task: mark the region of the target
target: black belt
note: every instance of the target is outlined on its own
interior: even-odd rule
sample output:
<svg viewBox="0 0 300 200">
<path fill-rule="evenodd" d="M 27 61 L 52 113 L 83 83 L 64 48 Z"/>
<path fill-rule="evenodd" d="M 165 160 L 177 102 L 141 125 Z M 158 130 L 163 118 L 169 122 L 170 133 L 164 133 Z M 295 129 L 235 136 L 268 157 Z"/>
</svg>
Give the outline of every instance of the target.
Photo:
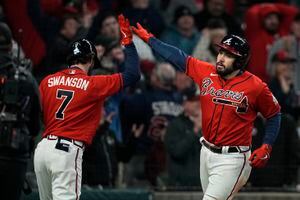
<svg viewBox="0 0 300 200">
<path fill-rule="evenodd" d="M 45 137 L 49 140 L 58 140 L 58 143 L 60 143 L 62 139 L 63 140 L 70 142 L 79 147 L 82 148 L 84 147 L 84 143 L 83 142 L 72 139 L 59 136 L 49 135 L 48 135 Z"/>
<path fill-rule="evenodd" d="M 210 145 L 209 143 L 204 140 L 202 140 L 202 144 L 211 151 L 215 153 L 222 154 L 222 147 L 218 147 Z M 238 147 L 232 146 L 229 147 L 227 152 L 230 153 L 234 153 L 241 152 Z"/>
</svg>

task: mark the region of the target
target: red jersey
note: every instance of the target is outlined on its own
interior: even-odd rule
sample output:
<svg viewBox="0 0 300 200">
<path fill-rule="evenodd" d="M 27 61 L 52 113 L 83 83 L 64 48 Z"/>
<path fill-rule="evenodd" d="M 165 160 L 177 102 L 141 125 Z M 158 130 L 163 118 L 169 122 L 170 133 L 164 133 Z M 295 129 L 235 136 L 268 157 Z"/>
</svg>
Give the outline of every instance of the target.
<svg viewBox="0 0 300 200">
<path fill-rule="evenodd" d="M 45 130 L 43 134 L 43 137 L 50 134 L 68 138 L 85 142 L 85 143 L 90 144 L 98 126 L 101 116 L 103 103 L 106 97 L 111 95 L 119 90 L 122 86 L 122 74 L 89 76 L 82 70 L 78 68 L 69 68 L 48 76 L 44 79 L 42 81 L 39 88 L 41 97 L 41 102 L 43 113 L 43 118 L 45 126 Z"/>
<path fill-rule="evenodd" d="M 218 146 L 250 146 L 252 141 L 252 135 L 253 123 L 259 111 L 265 118 L 269 118 L 280 112 L 280 107 L 276 99 L 272 94 L 267 85 L 256 76 L 246 71 L 240 75 L 227 80 L 222 79 L 217 73 L 215 67 L 209 63 L 198 60 L 190 56 L 187 63 L 186 72 L 200 87 L 200 97 L 202 112 L 202 130 L 204 138 L 208 141 Z"/>
</svg>

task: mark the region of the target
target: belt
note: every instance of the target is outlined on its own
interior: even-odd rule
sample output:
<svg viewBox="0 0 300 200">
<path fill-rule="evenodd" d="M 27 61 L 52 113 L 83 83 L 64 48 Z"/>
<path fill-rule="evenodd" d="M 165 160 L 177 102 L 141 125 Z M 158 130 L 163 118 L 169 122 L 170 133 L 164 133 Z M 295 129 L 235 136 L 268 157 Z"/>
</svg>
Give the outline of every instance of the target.
<svg viewBox="0 0 300 200">
<path fill-rule="evenodd" d="M 84 148 L 85 145 L 84 142 L 72 139 L 59 136 L 52 135 L 48 135 L 47 134 L 46 139 L 51 140 L 58 140 L 59 142 L 63 141 L 67 141 L 74 144 L 76 146 L 81 147 L 79 148 Z"/>
<path fill-rule="evenodd" d="M 201 142 L 203 145 L 211 151 L 215 153 L 221 154 L 224 153 L 239 153 L 237 152 L 241 153 L 246 152 L 250 150 L 250 146 L 247 150 L 242 150 L 237 146 L 226 146 L 220 147 L 214 146 L 210 144 L 204 139 L 202 139 Z M 228 149 L 224 152 L 223 153 L 223 148 L 224 148 Z"/>
</svg>

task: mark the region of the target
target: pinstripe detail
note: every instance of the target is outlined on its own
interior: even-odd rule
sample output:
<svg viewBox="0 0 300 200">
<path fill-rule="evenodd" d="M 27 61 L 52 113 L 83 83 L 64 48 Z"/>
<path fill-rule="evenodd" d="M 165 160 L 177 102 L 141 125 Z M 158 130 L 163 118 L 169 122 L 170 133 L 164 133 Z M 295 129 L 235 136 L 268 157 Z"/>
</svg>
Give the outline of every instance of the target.
<svg viewBox="0 0 300 200">
<path fill-rule="evenodd" d="M 217 138 L 218 131 L 222 117 L 223 112 L 224 108 L 224 106 L 223 104 L 219 119 L 216 132 L 212 140 L 211 140 L 213 144 L 214 142 L 214 145 Z M 210 135 L 210 137 L 212 133 L 211 132 L 212 125 L 214 117 L 214 115 L 216 110 L 217 104 L 215 104 L 215 107 L 213 115 L 211 120 Z M 223 81 L 222 81 L 220 76 L 218 76 L 220 82 L 223 90 L 226 85 L 223 84 Z"/>
<path fill-rule="evenodd" d="M 77 161 L 79 152 L 79 148 L 78 147 L 75 159 L 75 167 L 76 177 L 75 186 L 76 200 L 79 200 L 78 189 L 78 176 L 77 165 Z"/>
<path fill-rule="evenodd" d="M 212 141 L 215 145 L 216 142 L 216 138 L 217 139 L 218 132 L 221 122 L 222 116 L 224 109 L 225 106 L 223 104 L 222 108 L 219 119 L 216 132 L 214 137 Z"/>
<path fill-rule="evenodd" d="M 212 126 L 215 113 L 217 106 L 215 103 L 214 107 L 215 105 L 214 109 L 213 114 L 210 121 L 208 126 L 209 128 L 209 132 L 208 141 L 214 142 L 211 140 L 211 135 L 212 135 L 211 131 L 212 133 L 211 129 L 212 131 Z"/>
<path fill-rule="evenodd" d="M 228 200 L 233 193 L 234 190 L 238 182 L 245 167 L 246 161 L 246 156 L 247 155 L 243 154 L 244 158 L 244 161 L 243 166 L 236 181 L 234 186 L 230 194 L 226 199 L 227 200 Z"/>
</svg>

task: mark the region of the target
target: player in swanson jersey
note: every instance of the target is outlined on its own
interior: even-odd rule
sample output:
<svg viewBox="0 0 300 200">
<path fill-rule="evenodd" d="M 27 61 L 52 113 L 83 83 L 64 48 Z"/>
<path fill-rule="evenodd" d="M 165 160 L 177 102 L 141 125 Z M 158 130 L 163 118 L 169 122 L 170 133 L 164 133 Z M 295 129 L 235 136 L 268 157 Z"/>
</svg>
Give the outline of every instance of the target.
<svg viewBox="0 0 300 200">
<path fill-rule="evenodd" d="M 132 27 L 134 32 L 142 39 L 157 53 L 166 60 L 171 63 L 179 70 L 184 72 L 193 79 L 200 88 L 200 97 L 202 112 L 202 129 L 203 137 L 199 140 L 202 144 L 200 160 L 200 173 L 201 183 L 204 195 L 203 200 L 223 200 L 232 199 L 239 190 L 247 181 L 251 171 L 251 167 L 262 167 L 266 164 L 270 157 L 272 146 L 277 136 L 280 125 L 280 107 L 277 101 L 270 91 L 266 84 L 257 77 L 244 69 L 248 63 L 250 47 L 245 39 L 235 35 L 226 35 L 219 45 L 219 52 L 217 56 L 217 62 L 215 66 L 209 63 L 199 60 L 187 55 L 182 51 L 159 40 L 137 23 L 137 27 Z M 259 111 L 267 120 L 265 131 L 264 141 L 261 147 L 257 149 L 251 154 L 251 147 L 253 123 Z"/>
<path fill-rule="evenodd" d="M 138 81 L 140 77 L 138 54 L 132 41 L 132 33 L 130 28 L 129 21 L 120 15 L 119 20 L 121 35 L 121 44 L 125 46 L 126 59 L 124 72 L 111 75 L 105 75 L 89 76 L 88 73 L 92 67 L 100 63 L 97 57 L 97 52 L 95 47 L 90 41 L 83 39 L 74 42 L 70 48 L 70 52 L 67 60 L 69 68 L 48 76 L 41 81 L 40 88 L 41 100 L 45 130 L 43 134 L 43 138 L 37 146 L 34 156 L 34 165 L 38 186 L 40 199 L 47 200 L 53 199 L 58 200 L 76 200 L 80 198 L 81 191 L 82 157 L 85 146 L 90 144 L 94 136 L 100 120 L 102 106 L 105 98 L 117 92 L 124 87 L 131 85 Z"/>
</svg>

